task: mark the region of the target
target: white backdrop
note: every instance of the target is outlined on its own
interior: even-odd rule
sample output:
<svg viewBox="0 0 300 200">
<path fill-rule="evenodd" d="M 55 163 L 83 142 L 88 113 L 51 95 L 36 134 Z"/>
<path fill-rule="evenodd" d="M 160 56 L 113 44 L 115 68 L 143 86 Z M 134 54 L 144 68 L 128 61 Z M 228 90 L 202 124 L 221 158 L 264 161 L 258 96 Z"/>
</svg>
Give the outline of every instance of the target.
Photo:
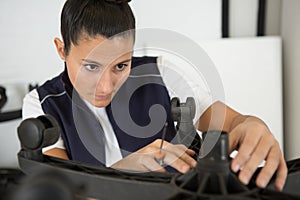
<svg viewBox="0 0 300 200">
<path fill-rule="evenodd" d="M 273 37 L 236 38 L 205 42 L 201 42 L 201 46 L 204 48 L 215 64 L 221 77 L 224 86 L 226 103 L 233 108 L 242 113 L 258 116 L 265 122 L 278 140 L 282 149 L 283 149 L 283 99 L 282 76 L 282 42 L 280 37 Z"/>
<path fill-rule="evenodd" d="M 216 39 L 221 37 L 221 0 L 191 0 L 187 1 L 179 0 L 154 0 L 148 1 L 136 0 L 132 0 L 131 5 L 136 16 L 137 26 L 139 28 L 159 28 L 168 29 L 183 34 L 192 39 Z"/>
</svg>

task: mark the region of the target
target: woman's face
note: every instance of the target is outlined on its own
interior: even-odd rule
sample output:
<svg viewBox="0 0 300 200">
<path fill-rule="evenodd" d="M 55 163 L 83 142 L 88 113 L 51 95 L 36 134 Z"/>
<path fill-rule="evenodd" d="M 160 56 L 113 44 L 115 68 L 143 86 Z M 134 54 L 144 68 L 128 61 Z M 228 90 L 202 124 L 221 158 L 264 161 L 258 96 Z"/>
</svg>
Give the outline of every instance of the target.
<svg viewBox="0 0 300 200">
<path fill-rule="evenodd" d="M 73 86 L 82 98 L 86 100 L 93 105 L 97 107 L 106 107 L 110 102 L 115 94 L 128 77 L 130 72 L 133 46 L 133 40 L 128 37 L 117 36 L 110 39 L 105 38 L 101 36 L 98 36 L 93 38 L 89 37 L 81 37 L 77 45 L 72 44 L 68 55 L 65 59 L 67 67 L 69 78 Z"/>
</svg>

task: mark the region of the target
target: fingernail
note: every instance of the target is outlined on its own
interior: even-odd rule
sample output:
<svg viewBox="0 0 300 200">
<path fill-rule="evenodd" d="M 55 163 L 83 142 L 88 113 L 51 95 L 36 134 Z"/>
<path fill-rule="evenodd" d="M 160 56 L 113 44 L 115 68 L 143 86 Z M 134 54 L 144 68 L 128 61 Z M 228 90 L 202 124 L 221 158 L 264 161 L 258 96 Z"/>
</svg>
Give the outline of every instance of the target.
<svg viewBox="0 0 300 200">
<path fill-rule="evenodd" d="M 266 179 L 260 179 L 259 182 L 259 186 L 263 188 L 265 188 L 267 184 L 267 183 Z"/>
<path fill-rule="evenodd" d="M 187 165 L 183 165 L 181 169 L 182 169 L 183 172 L 185 172 L 189 171 L 190 167 Z"/>
<path fill-rule="evenodd" d="M 281 185 L 279 186 L 275 186 L 278 191 L 282 191 L 284 186 L 285 185 Z"/>
<path fill-rule="evenodd" d="M 243 175 L 240 176 L 240 180 L 243 184 L 247 185 L 249 182 L 249 178 L 247 176 Z"/>
<path fill-rule="evenodd" d="M 197 161 L 193 161 L 192 165 L 194 168 L 197 164 Z"/>
<path fill-rule="evenodd" d="M 233 166 L 232 170 L 235 172 L 237 172 L 240 168 L 241 167 L 237 164 Z"/>
</svg>

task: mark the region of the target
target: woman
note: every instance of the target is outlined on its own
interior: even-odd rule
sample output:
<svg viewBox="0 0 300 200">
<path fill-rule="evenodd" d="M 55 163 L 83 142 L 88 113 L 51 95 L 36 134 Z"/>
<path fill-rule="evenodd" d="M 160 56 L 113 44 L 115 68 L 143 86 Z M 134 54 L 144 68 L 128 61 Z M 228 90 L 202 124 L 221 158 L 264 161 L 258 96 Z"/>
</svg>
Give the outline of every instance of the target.
<svg viewBox="0 0 300 200">
<path fill-rule="evenodd" d="M 23 113 L 23 118 L 34 117 L 44 114 L 51 114 L 56 118 L 61 127 L 61 137 L 58 143 L 44 150 L 45 154 L 66 159 L 70 159 L 92 164 L 109 166 L 114 168 L 147 171 L 167 171 L 159 163 L 155 161 L 154 156 L 159 150 L 161 143 L 162 122 L 168 121 L 166 138 L 167 142 L 163 142 L 164 162 L 184 174 L 196 165 L 196 161 L 192 157 L 196 152 L 175 141 L 174 123 L 170 114 L 170 97 L 168 89 L 173 86 L 164 85 L 164 76 L 161 72 L 157 58 L 147 57 L 136 58 L 132 57 L 135 35 L 135 19 L 127 1 L 118 0 L 67 0 L 64 6 L 61 17 L 61 32 L 63 40 L 58 38 L 54 40 L 58 54 L 65 63 L 65 70 L 58 76 L 48 81 L 38 88 L 27 95 L 24 100 Z M 275 187 L 279 190 L 283 188 L 287 174 L 287 170 L 283 156 L 278 143 L 263 121 L 253 116 L 245 116 L 235 111 L 219 101 L 213 102 L 206 101 L 207 96 L 195 96 L 200 117 L 197 123 L 198 130 L 203 131 L 210 129 L 224 130 L 229 132 L 230 140 L 230 150 L 238 150 L 238 154 L 231 163 L 231 167 L 234 172 L 240 171 L 239 179 L 247 185 L 261 161 L 266 160 L 266 163 L 255 181 L 259 187 L 265 187 L 270 180 L 274 173 L 276 173 Z M 162 116 L 160 112 L 153 112 L 149 120 L 149 108 L 154 104 L 160 104 L 166 111 L 166 115 Z M 140 79 L 144 81 L 143 87 L 137 87 L 133 94 L 129 92 L 131 87 Z M 130 121 L 131 116 L 134 123 L 126 127 Z M 150 122 L 154 126 L 147 126 Z M 139 68 L 144 70 L 133 70 Z"/>
</svg>

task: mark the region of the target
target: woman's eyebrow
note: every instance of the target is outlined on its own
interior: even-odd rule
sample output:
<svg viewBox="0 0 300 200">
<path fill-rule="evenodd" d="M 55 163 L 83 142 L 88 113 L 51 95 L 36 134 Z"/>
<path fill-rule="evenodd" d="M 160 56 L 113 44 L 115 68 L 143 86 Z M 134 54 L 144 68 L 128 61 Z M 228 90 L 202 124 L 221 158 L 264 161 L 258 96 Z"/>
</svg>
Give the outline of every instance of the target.
<svg viewBox="0 0 300 200">
<path fill-rule="evenodd" d="M 132 60 L 133 59 L 129 59 L 125 60 L 117 63 L 119 64 L 128 62 Z"/>
<path fill-rule="evenodd" d="M 91 60 L 87 59 L 82 59 L 82 61 L 89 63 L 99 65 L 97 66 L 102 66 L 102 64 L 96 61 Z"/>
</svg>

